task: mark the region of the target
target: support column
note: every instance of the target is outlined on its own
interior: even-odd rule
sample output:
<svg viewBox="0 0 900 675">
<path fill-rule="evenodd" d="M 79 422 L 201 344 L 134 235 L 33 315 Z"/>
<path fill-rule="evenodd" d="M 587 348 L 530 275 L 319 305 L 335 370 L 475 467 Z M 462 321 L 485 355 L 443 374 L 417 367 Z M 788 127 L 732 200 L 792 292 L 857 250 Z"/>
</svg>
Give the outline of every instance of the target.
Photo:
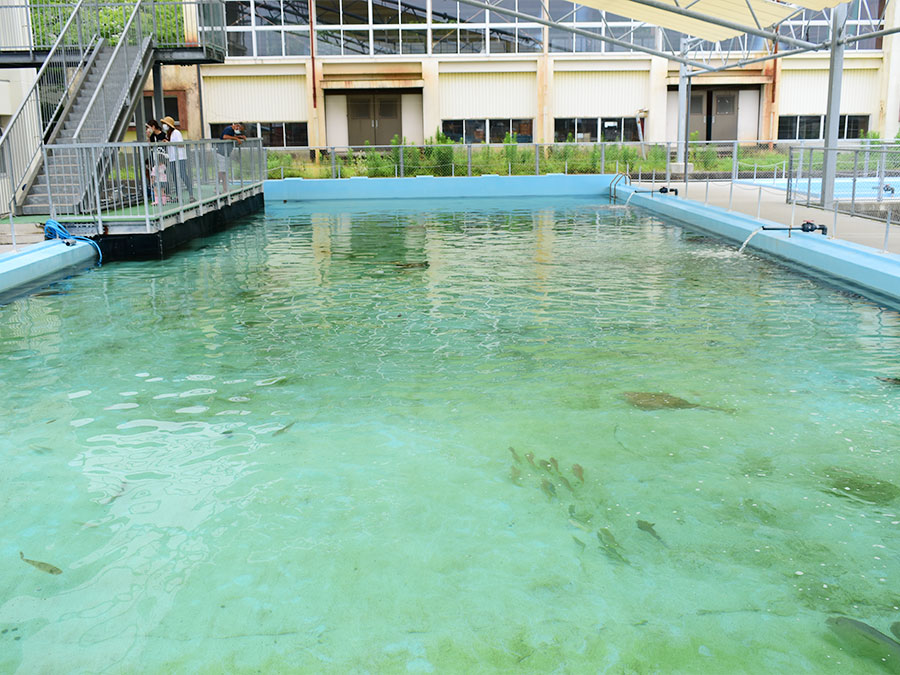
<svg viewBox="0 0 900 675">
<path fill-rule="evenodd" d="M 143 88 L 141 86 L 139 99 L 135 108 L 134 118 L 136 137 L 137 142 L 143 142 L 146 140 L 144 131 L 145 131 L 146 118 L 145 115 L 143 95 L 142 96 Z"/>
<path fill-rule="evenodd" d="M 164 110 L 163 91 L 161 64 L 159 61 L 154 61 L 152 69 L 153 81 L 153 112 L 155 120 L 160 120 L 165 114 Z"/>
<path fill-rule="evenodd" d="M 688 101 L 689 79 L 687 76 L 687 66 L 680 63 L 679 70 L 678 99 L 677 130 L 677 144 L 676 161 L 685 161 L 685 172 L 687 168 L 685 159 L 688 145 L 687 126 L 689 118 Z"/>
<path fill-rule="evenodd" d="M 822 182 L 822 208 L 829 209 L 833 207 L 836 166 L 839 121 L 844 49 L 843 38 L 848 9 L 846 4 L 841 4 L 832 9 L 832 26 L 828 94 L 825 123 L 824 156 Z"/>
</svg>

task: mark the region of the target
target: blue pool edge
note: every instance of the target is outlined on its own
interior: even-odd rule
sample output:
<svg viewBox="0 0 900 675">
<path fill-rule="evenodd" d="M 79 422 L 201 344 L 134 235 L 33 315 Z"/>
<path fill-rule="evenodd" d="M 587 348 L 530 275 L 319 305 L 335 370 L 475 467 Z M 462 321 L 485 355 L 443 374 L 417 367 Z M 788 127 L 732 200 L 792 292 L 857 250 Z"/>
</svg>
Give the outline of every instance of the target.
<svg viewBox="0 0 900 675">
<path fill-rule="evenodd" d="M 651 194 L 637 191 L 633 186 L 619 186 L 616 191 L 620 201 L 630 203 L 728 241 L 741 244 L 756 231 L 746 248 L 767 255 L 838 284 L 878 302 L 900 306 L 900 256 L 839 239 L 830 239 L 819 233 L 804 233 L 798 226 L 791 231 L 757 231 L 762 225 L 783 227 L 787 224 L 760 219 L 670 195 Z"/>
<path fill-rule="evenodd" d="M 54 239 L 25 246 L 20 249 L 0 255 L 0 297 L 14 295 L 18 291 L 39 286 L 43 280 L 50 280 L 58 277 L 68 271 L 87 268 L 97 260 L 97 249 L 87 242 L 79 241 L 67 243 L 59 239 Z"/>
</svg>

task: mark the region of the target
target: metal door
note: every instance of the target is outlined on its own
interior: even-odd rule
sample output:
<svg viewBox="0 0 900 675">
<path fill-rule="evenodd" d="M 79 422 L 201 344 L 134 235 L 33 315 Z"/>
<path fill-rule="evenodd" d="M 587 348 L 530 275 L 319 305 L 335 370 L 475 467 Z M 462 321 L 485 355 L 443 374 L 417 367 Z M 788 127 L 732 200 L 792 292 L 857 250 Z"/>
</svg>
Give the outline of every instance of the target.
<svg viewBox="0 0 900 675">
<path fill-rule="evenodd" d="M 348 134 L 348 143 L 352 146 L 361 146 L 368 142 L 376 145 L 375 132 L 375 122 L 373 114 L 373 97 L 369 95 L 347 96 Z"/>
<path fill-rule="evenodd" d="M 711 140 L 737 140 L 737 101 L 738 97 L 736 91 L 713 91 L 708 94 L 712 96 L 712 111 Z"/>
<path fill-rule="evenodd" d="M 696 132 L 698 141 L 707 141 L 707 117 L 706 113 L 707 99 L 707 91 L 700 92 L 692 92 L 691 97 L 689 111 L 690 116 L 689 127 L 690 134 Z"/>
<path fill-rule="evenodd" d="M 374 95 L 375 145 L 389 145 L 395 135 L 402 139 L 401 111 L 401 96 L 396 95 Z"/>
</svg>

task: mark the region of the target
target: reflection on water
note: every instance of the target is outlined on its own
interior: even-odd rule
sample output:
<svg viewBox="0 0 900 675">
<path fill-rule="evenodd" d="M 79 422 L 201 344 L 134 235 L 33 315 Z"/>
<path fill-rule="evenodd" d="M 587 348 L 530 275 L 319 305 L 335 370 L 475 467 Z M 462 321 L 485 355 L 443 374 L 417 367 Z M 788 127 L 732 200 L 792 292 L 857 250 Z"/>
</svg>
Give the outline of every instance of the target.
<svg viewBox="0 0 900 675">
<path fill-rule="evenodd" d="M 843 614 L 888 635 L 900 608 L 896 587 L 900 491 L 896 453 L 900 388 L 893 384 L 900 324 L 897 314 L 634 211 L 579 200 L 475 202 L 465 209 L 418 203 L 278 207 L 166 261 L 106 266 L 66 282 L 63 293 L 33 296 L 0 308 L 0 360 L 5 381 L 0 442 L 0 672 L 307 670 L 311 672 L 480 671 L 871 671 L 892 666 L 858 645 L 867 637 L 861 624 L 825 620 Z"/>
</svg>

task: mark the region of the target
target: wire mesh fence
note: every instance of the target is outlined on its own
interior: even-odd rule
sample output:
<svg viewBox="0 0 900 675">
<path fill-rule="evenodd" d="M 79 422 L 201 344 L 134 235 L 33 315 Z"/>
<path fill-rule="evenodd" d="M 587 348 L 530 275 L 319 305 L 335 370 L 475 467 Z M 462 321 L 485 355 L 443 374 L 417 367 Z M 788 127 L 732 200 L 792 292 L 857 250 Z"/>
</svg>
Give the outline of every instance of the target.
<svg viewBox="0 0 900 675">
<path fill-rule="evenodd" d="M 820 147 L 793 148 L 790 154 L 786 188 L 788 200 L 798 204 L 820 206 L 829 206 L 839 212 L 894 222 L 900 222 L 900 146 L 867 144 L 863 146 L 828 149 Z M 829 154 L 834 163 L 833 185 L 829 185 L 825 173 L 825 164 Z"/>
<path fill-rule="evenodd" d="M 310 147 L 291 151 L 269 150 L 269 178 L 295 177 L 320 178 L 442 176 L 519 175 L 626 173 L 636 180 L 754 180 L 763 179 L 784 180 L 791 146 L 774 141 L 730 142 L 691 142 L 687 144 L 687 163 L 684 143 L 565 143 L 543 144 L 508 143 L 498 144 L 446 144 Z"/>
</svg>

